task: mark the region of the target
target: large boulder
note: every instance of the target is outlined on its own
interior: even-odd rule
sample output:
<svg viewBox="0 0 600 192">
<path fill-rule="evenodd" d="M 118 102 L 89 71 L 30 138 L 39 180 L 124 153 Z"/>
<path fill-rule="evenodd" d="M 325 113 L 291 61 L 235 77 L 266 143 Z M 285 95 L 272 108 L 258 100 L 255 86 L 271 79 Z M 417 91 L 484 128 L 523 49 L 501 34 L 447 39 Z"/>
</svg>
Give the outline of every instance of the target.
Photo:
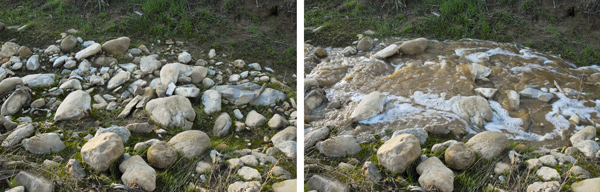
<svg viewBox="0 0 600 192">
<path fill-rule="evenodd" d="M 102 50 L 108 53 L 113 55 L 117 55 L 125 53 L 129 48 L 130 43 L 130 39 L 127 37 L 119 37 L 119 38 L 107 41 L 102 46 Z"/>
<path fill-rule="evenodd" d="M 45 133 L 30 138 L 28 139 L 24 139 L 22 142 L 23 147 L 28 151 L 34 154 L 43 154 L 54 153 L 59 152 L 66 148 L 65 144 L 61 140 L 58 134 L 54 133 Z"/>
<path fill-rule="evenodd" d="M 402 134 L 391 139 L 385 142 L 377 151 L 377 155 L 379 163 L 380 164 L 391 172 L 394 173 L 400 173 L 405 171 L 408 166 L 420 156 L 421 152 L 421 147 L 418 139 L 414 135 L 408 134 Z"/>
<path fill-rule="evenodd" d="M 353 136 L 349 135 L 343 135 L 341 136 L 333 137 L 325 140 L 321 142 L 319 142 L 315 145 L 319 152 L 329 157 L 340 157 L 351 156 L 356 154 L 362 150 L 361 146 L 358 143 Z"/>
<path fill-rule="evenodd" d="M 453 171 L 448 168 L 436 157 L 431 157 L 421 163 L 417 166 L 417 172 L 420 176 L 418 180 L 420 185 L 424 188 L 428 189 L 432 187 L 436 188 L 442 192 L 449 192 L 453 191 L 453 187 L 454 175 Z"/>
<path fill-rule="evenodd" d="M 87 92 L 80 90 L 70 93 L 63 101 L 58 108 L 55 115 L 54 119 L 55 121 L 68 120 L 78 120 L 83 118 L 88 115 L 91 110 L 91 96 Z"/>
<path fill-rule="evenodd" d="M 168 144 L 172 146 L 178 151 L 181 152 L 182 156 L 186 158 L 191 159 L 201 154 L 209 148 L 211 147 L 210 139 L 207 134 L 201 131 L 195 130 L 189 130 L 180 133 L 171 138 Z"/>
<path fill-rule="evenodd" d="M 188 130 L 192 127 L 196 114 L 190 102 L 187 98 L 183 96 L 176 95 L 168 97 L 153 99 L 146 104 L 145 108 L 151 115 L 151 120 L 159 123 L 160 125 L 170 127 L 179 127 L 184 130 Z"/>
<path fill-rule="evenodd" d="M 145 162 L 139 155 L 134 155 L 136 156 L 131 157 L 124 161 L 119 165 L 119 170 L 124 173 L 121 177 L 121 179 L 125 185 L 130 186 L 137 186 L 141 187 L 144 191 L 154 191 L 156 187 L 156 179 L 157 175 L 156 171 Z"/>
<path fill-rule="evenodd" d="M 124 147 L 123 142 L 120 136 L 115 133 L 108 132 L 101 135 L 94 137 L 87 142 L 81 149 L 81 153 L 82 161 L 87 164 L 93 169 L 97 171 L 104 171 L 108 169 L 111 163 L 118 159 L 124 152 Z"/>
<path fill-rule="evenodd" d="M 574 145 L 582 141 L 589 140 L 593 140 L 595 137 L 597 133 L 596 132 L 596 128 L 592 126 L 586 126 L 586 127 L 580 130 L 571 136 L 570 139 L 571 143 Z"/>
<path fill-rule="evenodd" d="M 585 156 L 590 157 L 595 157 L 595 154 L 599 151 L 600 147 L 598 143 L 594 141 L 590 140 L 584 140 L 586 141 L 581 141 L 574 145 L 578 150 L 585 154 Z"/>
<path fill-rule="evenodd" d="M 407 41 L 401 44 L 398 48 L 401 53 L 408 55 L 414 55 L 419 54 L 424 52 L 427 47 L 428 43 L 428 40 L 425 38 L 419 38 L 413 40 Z"/>
<path fill-rule="evenodd" d="M 34 192 L 52 192 L 54 191 L 54 187 L 53 182 L 41 176 L 35 175 L 24 171 L 20 171 L 15 177 L 14 180 L 16 184 L 20 186 L 24 186 L 27 191 Z"/>
<path fill-rule="evenodd" d="M 354 110 L 350 117 L 353 121 L 359 121 L 371 118 L 382 112 L 383 112 L 384 104 L 387 97 L 387 96 L 382 93 L 376 91 L 369 94 L 362 99 Z"/>
<path fill-rule="evenodd" d="M 350 189 L 344 184 L 340 182 L 323 176 L 317 175 L 313 175 L 308 181 L 305 186 L 310 190 L 315 190 L 319 192 L 350 192 Z"/>
<path fill-rule="evenodd" d="M 499 155 L 504 150 L 509 147 L 509 141 L 507 137 L 503 133 L 495 131 L 486 131 L 476 135 L 467 141 L 466 145 L 475 151 L 479 153 L 482 158 L 489 160 Z"/>
<path fill-rule="evenodd" d="M 482 127 L 486 121 L 490 121 L 493 117 L 493 113 L 487 100 L 480 96 L 471 96 L 463 99 L 457 102 L 456 104 L 460 112 L 461 117 L 468 120 L 473 123 L 479 127 Z"/>
<path fill-rule="evenodd" d="M 466 168 L 474 162 L 476 158 L 476 156 L 475 152 L 462 142 L 457 142 L 453 144 L 446 150 L 444 155 L 446 164 L 451 168 L 457 170 L 462 170 Z"/>
</svg>

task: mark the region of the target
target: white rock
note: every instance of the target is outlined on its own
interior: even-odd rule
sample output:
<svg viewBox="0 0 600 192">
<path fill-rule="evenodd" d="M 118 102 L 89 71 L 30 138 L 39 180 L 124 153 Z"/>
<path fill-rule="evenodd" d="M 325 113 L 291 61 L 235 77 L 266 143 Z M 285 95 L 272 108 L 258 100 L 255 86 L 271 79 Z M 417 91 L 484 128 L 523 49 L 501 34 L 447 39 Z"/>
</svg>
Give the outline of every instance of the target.
<svg viewBox="0 0 600 192">
<path fill-rule="evenodd" d="M 362 99 L 352 113 L 350 117 L 353 121 L 359 121 L 371 118 L 382 112 L 383 112 L 384 103 L 387 97 L 383 94 L 377 91 L 376 91 L 369 94 Z"/>
<path fill-rule="evenodd" d="M 253 110 L 249 112 L 246 117 L 245 125 L 249 127 L 257 127 L 262 125 L 266 122 L 266 118 L 265 117 L 254 110 Z"/>
<path fill-rule="evenodd" d="M 66 120 L 78 120 L 84 118 L 91 110 L 91 99 L 90 95 L 86 92 L 81 90 L 77 90 L 69 94 L 63 101 L 58 108 L 55 115 L 54 119 L 55 121 Z"/>
<path fill-rule="evenodd" d="M 190 54 L 187 52 L 183 52 L 178 55 L 178 60 L 181 64 L 182 63 L 186 64 L 190 62 L 192 58 Z"/>
<path fill-rule="evenodd" d="M 204 106 L 204 112 L 207 114 L 212 114 L 221 111 L 221 102 L 222 104 L 221 98 L 221 94 L 217 91 L 210 89 L 212 90 L 207 90 L 203 93 L 202 98 L 202 103 Z"/>
<path fill-rule="evenodd" d="M 102 48 L 100 44 L 99 43 L 95 43 L 76 53 L 75 57 L 77 60 L 81 60 L 93 55 L 94 55 L 102 51 Z"/>
</svg>

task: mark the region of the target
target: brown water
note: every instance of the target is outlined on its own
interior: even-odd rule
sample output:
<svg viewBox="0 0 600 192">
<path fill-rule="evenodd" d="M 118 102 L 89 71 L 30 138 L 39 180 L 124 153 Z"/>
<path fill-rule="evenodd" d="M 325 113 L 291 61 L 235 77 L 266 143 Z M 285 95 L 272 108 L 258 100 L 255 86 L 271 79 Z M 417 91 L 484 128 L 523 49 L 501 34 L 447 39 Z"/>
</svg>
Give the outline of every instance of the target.
<svg viewBox="0 0 600 192">
<path fill-rule="evenodd" d="M 325 126 L 341 128 L 363 96 L 374 91 L 379 91 L 388 95 L 384 112 L 372 118 L 358 122 L 362 131 L 378 134 L 384 134 L 386 129 L 390 131 L 422 127 L 433 124 L 441 124 L 466 132 L 474 133 L 486 130 L 497 130 L 505 132 L 512 139 L 530 142 L 540 145 L 556 145 L 565 144 L 572 132 L 582 128 L 586 125 L 595 125 L 600 122 L 597 88 L 596 84 L 600 78 L 600 67 L 595 66 L 577 68 L 568 62 L 555 55 L 538 52 L 512 44 L 473 40 L 445 41 L 430 41 L 425 53 L 414 56 L 395 55 L 383 60 L 369 57 L 392 43 L 402 43 L 397 39 L 388 39 L 374 47 L 372 51 L 350 56 L 341 55 L 343 48 L 327 48 L 329 56 L 318 63 L 305 63 L 305 66 L 315 66 L 305 78 L 317 79 L 323 88 L 329 101 L 340 101 L 347 104 L 338 109 L 327 108 L 325 104 L 313 111 L 312 115 L 324 117 L 319 120 L 310 122 L 312 127 Z M 498 88 L 494 97 L 488 100 L 494 113 L 494 119 L 482 127 L 477 127 L 465 120 L 461 119 L 454 103 L 466 96 L 476 95 L 474 88 Z M 548 103 L 535 99 L 521 97 L 519 109 L 509 110 L 505 91 L 512 90 L 519 92 L 527 87 L 554 93 L 554 98 Z M 577 127 L 566 120 L 573 114 L 577 114 L 585 121 Z M 565 93 L 560 93 L 555 86 L 555 80 Z"/>
</svg>

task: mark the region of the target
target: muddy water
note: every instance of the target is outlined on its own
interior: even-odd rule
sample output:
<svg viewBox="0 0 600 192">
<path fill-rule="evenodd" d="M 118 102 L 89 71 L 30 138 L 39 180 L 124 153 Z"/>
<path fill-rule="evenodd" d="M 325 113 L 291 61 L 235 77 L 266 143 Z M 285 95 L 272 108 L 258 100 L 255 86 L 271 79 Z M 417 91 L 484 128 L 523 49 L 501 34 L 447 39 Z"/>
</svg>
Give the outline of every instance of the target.
<svg viewBox="0 0 600 192">
<path fill-rule="evenodd" d="M 428 125 L 436 124 L 450 127 L 456 133 L 475 133 L 486 130 L 497 130 L 506 133 L 510 138 L 540 145 L 556 146 L 565 144 L 571 134 L 587 125 L 597 125 L 600 121 L 600 103 L 597 84 L 600 76 L 600 66 L 577 67 L 556 55 L 541 53 L 512 44 L 467 39 L 456 41 L 430 41 L 425 52 L 414 56 L 396 55 L 382 60 L 369 57 L 392 43 L 401 44 L 400 39 L 388 39 L 378 43 L 371 51 L 349 56 L 341 54 L 343 48 L 327 48 L 329 56 L 313 66 L 306 76 L 307 79 L 316 79 L 322 87 L 329 102 L 342 102 L 341 108 L 335 109 L 324 104 L 312 111 L 311 115 L 323 117 L 310 123 L 312 127 L 326 126 L 341 129 L 340 134 L 350 133 L 355 135 L 366 133 L 385 135 L 397 130 L 409 128 L 421 128 Z M 455 103 L 465 97 L 476 95 L 475 88 L 494 88 L 499 90 L 488 101 L 495 117 L 480 128 L 461 118 Z M 384 108 L 384 112 L 372 118 L 357 122 L 348 127 L 343 125 L 349 121 L 350 114 L 362 98 L 373 91 L 382 92 L 388 96 Z M 519 108 L 510 110 L 506 96 L 508 90 L 519 91 L 529 87 L 554 94 L 554 98 L 547 103 L 536 99 L 521 97 Z M 583 122 L 579 125 L 571 124 L 568 120 L 573 114 L 579 115 Z M 558 89 L 554 82 L 562 89 Z"/>
</svg>

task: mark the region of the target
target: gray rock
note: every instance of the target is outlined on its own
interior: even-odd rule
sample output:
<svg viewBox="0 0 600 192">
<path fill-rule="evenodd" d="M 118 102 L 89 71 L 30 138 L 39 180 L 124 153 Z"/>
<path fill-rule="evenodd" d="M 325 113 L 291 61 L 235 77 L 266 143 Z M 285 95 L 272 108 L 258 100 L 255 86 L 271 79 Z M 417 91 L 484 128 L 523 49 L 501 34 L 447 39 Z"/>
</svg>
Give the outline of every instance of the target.
<svg viewBox="0 0 600 192">
<path fill-rule="evenodd" d="M 553 169 L 554 168 L 546 167 L 544 166 L 537 170 L 536 175 L 537 175 L 543 179 L 545 181 L 547 181 L 555 179 L 560 181 L 561 179 L 560 175 L 557 170 Z"/>
<path fill-rule="evenodd" d="M 227 192 L 259 192 L 261 186 L 260 182 L 256 181 L 253 181 L 247 182 L 238 181 L 228 186 Z"/>
<path fill-rule="evenodd" d="M 68 80 L 62 84 L 61 84 L 59 88 L 63 90 L 69 90 L 67 89 L 76 90 L 81 90 L 82 88 L 80 81 L 76 79 L 71 79 L 69 80 Z"/>
<path fill-rule="evenodd" d="M 234 116 L 235 118 L 240 120 L 244 118 L 244 116 L 239 109 L 236 109 L 232 112 L 234 112 Z"/>
<path fill-rule="evenodd" d="M 490 88 L 475 88 L 474 90 L 480 95 L 488 99 L 493 97 L 496 94 L 497 90 L 498 89 Z"/>
<path fill-rule="evenodd" d="M 520 96 L 517 92 L 513 90 L 509 90 L 507 93 L 507 99 L 509 106 L 509 107 L 511 110 L 515 110 L 519 108 L 520 102 Z"/>
<path fill-rule="evenodd" d="M 387 97 L 383 94 L 377 91 L 376 91 L 369 94 L 362 99 L 352 113 L 350 117 L 353 121 L 359 121 L 371 118 L 382 112 L 383 112 L 384 103 Z"/>
<path fill-rule="evenodd" d="M 252 105 L 265 106 L 269 106 L 273 105 L 277 102 L 285 99 L 285 95 L 283 92 L 269 88 L 265 88 L 263 92 L 256 98 L 258 92 L 261 88 L 261 86 L 253 83 L 245 83 L 238 85 L 223 85 L 217 86 L 213 89 L 221 93 L 221 96 L 236 105 L 240 105 L 247 104 L 251 102 Z"/>
<path fill-rule="evenodd" d="M 272 143 L 277 146 L 279 144 L 286 141 L 292 141 L 296 139 L 296 127 L 291 126 L 275 134 L 271 139 Z"/>
<path fill-rule="evenodd" d="M 75 57 L 77 60 L 81 60 L 93 55 L 94 55 L 102 51 L 102 48 L 100 44 L 99 43 L 95 43 L 76 53 Z"/>
<path fill-rule="evenodd" d="M 329 134 L 330 130 L 326 127 L 322 127 L 318 128 L 314 128 L 312 129 L 307 133 L 305 133 L 304 141 L 305 147 L 306 148 L 312 147 L 314 145 L 319 141 L 323 140 L 329 136 Z"/>
<path fill-rule="evenodd" d="M 168 144 L 174 147 L 178 151 L 182 154 L 182 156 L 186 158 L 191 159 L 201 154 L 205 151 L 211 147 L 210 139 L 207 134 L 201 131 L 195 130 L 189 130 L 180 133 L 171 138 Z"/>
<path fill-rule="evenodd" d="M 230 116 L 226 113 L 222 113 L 222 114 L 218 116 L 213 127 L 212 132 L 214 136 L 221 137 L 225 136 L 231 132 L 230 130 L 232 123 Z"/>
<path fill-rule="evenodd" d="M 248 181 L 252 180 L 256 180 L 260 181 L 262 180 L 261 175 L 258 170 L 255 169 L 250 167 L 244 166 L 237 171 L 237 175 L 241 176 L 244 180 Z"/>
<path fill-rule="evenodd" d="M 140 142 L 136 143 L 134 147 L 134 151 L 138 152 L 142 152 L 146 150 L 151 146 L 160 141 L 161 140 L 155 139 L 151 139 L 143 142 Z"/>
<path fill-rule="evenodd" d="M 401 53 L 408 55 L 414 55 L 419 54 L 424 52 L 427 47 L 428 43 L 428 40 L 425 38 L 418 38 L 413 40 L 407 41 L 401 44 L 398 48 Z"/>
<path fill-rule="evenodd" d="M 6 42 L 2 45 L 2 49 L 0 51 L 0 58 L 9 58 L 18 53 L 18 50 L 20 47 L 21 46 L 13 42 L 8 41 L 10 42 Z"/>
<path fill-rule="evenodd" d="M 362 174 L 369 180 L 373 182 L 377 182 L 381 180 L 382 178 L 382 177 L 376 164 L 370 161 L 366 161 L 363 165 L 362 170 Z"/>
<path fill-rule="evenodd" d="M 117 55 L 125 53 L 129 48 L 130 43 L 130 39 L 127 37 L 118 37 L 120 38 L 110 40 L 106 42 L 102 45 L 102 50 L 108 53 L 113 55 Z"/>
<path fill-rule="evenodd" d="M 138 155 L 131 157 L 124 161 L 119 165 L 119 170 L 124 173 L 121 177 L 121 179 L 125 185 L 130 186 L 137 186 L 141 187 L 144 191 L 154 191 L 156 187 L 156 180 L 157 174 L 155 170 L 151 167 Z"/>
<path fill-rule="evenodd" d="M 158 122 L 161 126 L 175 127 L 179 127 L 184 130 L 188 130 L 192 127 L 194 119 L 196 118 L 196 114 L 190 102 L 186 97 L 176 95 L 168 97 L 153 99 L 146 104 L 145 108 L 151 115 L 151 120 Z"/>
<path fill-rule="evenodd" d="M 392 44 L 387 47 L 377 52 L 374 56 L 375 58 L 384 59 L 393 55 L 397 53 L 398 53 L 398 45 L 394 44 Z"/>
<path fill-rule="evenodd" d="M 161 62 L 156 59 L 155 57 L 151 56 L 145 56 L 141 58 L 140 63 L 140 70 L 145 74 L 150 74 L 161 67 Z"/>
<path fill-rule="evenodd" d="M 212 164 L 203 161 L 199 161 L 201 162 L 198 162 L 196 167 L 195 169 L 196 173 L 201 174 L 203 174 L 210 170 L 212 166 L 210 165 Z"/>
<path fill-rule="evenodd" d="M 46 50 L 45 48 L 44 54 L 49 55 L 57 54 L 61 51 L 59 47 L 55 45 L 50 45 Z"/>
<path fill-rule="evenodd" d="M 55 80 L 55 74 L 30 74 L 32 75 L 27 75 L 21 78 L 24 84 L 29 86 L 30 88 L 37 87 L 42 87 L 40 88 L 48 87 L 54 84 Z"/>
<path fill-rule="evenodd" d="M 145 122 L 147 123 L 135 123 L 129 124 L 125 127 L 128 129 L 132 132 L 137 133 L 148 133 L 152 132 L 152 127 L 149 123 Z"/>
<path fill-rule="evenodd" d="M 471 96 L 463 99 L 457 102 L 456 104 L 460 112 L 460 116 L 465 119 L 473 123 L 479 127 L 482 127 L 486 121 L 490 121 L 493 117 L 493 113 L 490 107 L 488 102 L 485 98 L 478 96 Z"/>
<path fill-rule="evenodd" d="M 240 160 L 242 159 L 236 158 L 232 158 L 227 161 L 228 167 L 230 170 L 234 170 L 238 168 L 244 166 L 243 161 Z"/>
<path fill-rule="evenodd" d="M 27 139 L 23 139 L 22 144 L 25 149 L 31 153 L 36 154 L 41 154 L 56 153 L 61 151 L 66 148 L 65 144 L 61 140 L 58 134 L 54 133 L 44 133 Z"/>
<path fill-rule="evenodd" d="M 58 108 L 55 115 L 54 119 L 55 121 L 68 120 L 78 120 L 83 118 L 88 115 L 91 110 L 91 97 L 87 92 L 80 90 L 71 93 L 65 98 Z"/>
<path fill-rule="evenodd" d="M 192 58 L 190 54 L 187 52 L 183 52 L 178 55 L 178 60 L 181 64 L 182 63 L 186 64 L 190 62 Z"/>
<path fill-rule="evenodd" d="M 25 192 L 25 187 L 23 186 L 16 186 L 18 187 L 11 188 L 6 190 L 5 192 Z M 0 23 L 0 31 L 2 31 L 4 26 L 2 25 L 4 24 Z"/>
<path fill-rule="evenodd" d="M 531 88 L 527 88 L 523 90 L 520 93 L 521 96 L 529 98 L 541 100 L 541 101 L 546 102 L 550 101 L 554 96 L 554 95 L 550 93 L 546 93 L 536 89 Z"/>
<path fill-rule="evenodd" d="M 457 142 L 453 144 L 445 151 L 445 161 L 448 166 L 453 169 L 458 170 L 463 170 L 469 166 L 476 160 L 476 153 L 465 144 L 461 142 Z"/>
<path fill-rule="evenodd" d="M 527 187 L 527 192 L 558 192 L 560 188 L 560 184 L 556 181 L 546 182 L 541 182 L 537 181 L 539 182 L 535 182 Z"/>
<path fill-rule="evenodd" d="M 292 192 L 296 191 L 297 184 L 297 180 L 295 179 L 290 179 L 275 183 L 272 186 L 272 190 L 275 192 Z"/>
<path fill-rule="evenodd" d="M 595 155 L 599 150 L 600 147 L 598 143 L 594 141 L 590 140 L 584 140 L 586 141 L 581 141 L 574 145 L 578 150 L 585 154 L 586 157 L 595 157 Z"/>
<path fill-rule="evenodd" d="M 108 128 L 104 128 L 100 127 L 96 133 L 95 136 L 96 137 L 108 132 L 116 133 L 123 141 L 123 143 L 127 143 L 128 140 L 131 135 L 131 134 L 127 128 L 120 126 L 112 126 Z"/>
<path fill-rule="evenodd" d="M 82 161 L 87 164 L 93 169 L 97 171 L 104 171 L 108 169 L 111 163 L 118 159 L 122 155 L 124 151 L 124 147 L 123 142 L 120 136 L 112 132 L 108 132 L 98 136 L 94 137 L 87 142 L 81 149 L 81 153 Z"/>
<path fill-rule="evenodd" d="M 410 163 L 414 162 L 418 158 L 421 153 L 421 148 L 418 139 L 413 135 L 407 134 L 403 134 L 390 139 L 383 144 L 377 151 L 377 155 L 379 164 L 383 166 L 391 172 L 394 173 L 399 173 L 404 172 Z"/>
<path fill-rule="evenodd" d="M 25 187 L 26 191 L 45 192 L 52 192 L 54 191 L 54 187 L 53 182 L 41 176 L 36 175 L 23 171 L 21 171 L 15 176 L 14 181 L 17 185 Z"/>
<path fill-rule="evenodd" d="M 111 90 L 122 85 L 123 83 L 127 82 L 130 78 L 130 74 L 131 73 L 122 71 L 123 72 L 120 72 L 116 75 L 111 78 L 108 82 L 107 89 Z"/>
<path fill-rule="evenodd" d="M 160 71 L 160 78 L 161 82 L 163 85 L 167 85 L 172 83 L 176 84 L 178 80 L 178 75 L 179 77 L 180 72 L 178 68 L 178 64 L 176 63 L 169 63 L 162 67 L 162 68 Z"/>
<path fill-rule="evenodd" d="M 342 52 L 342 54 L 347 55 L 353 55 L 357 54 L 357 49 L 353 47 L 349 46 L 347 46 L 347 48 L 346 46 Z"/>
<path fill-rule="evenodd" d="M 543 165 L 550 166 L 554 166 L 558 165 L 558 163 L 555 157 L 551 155 L 546 155 L 539 158 L 539 159 Z"/>
<path fill-rule="evenodd" d="M 417 166 L 417 172 L 420 176 L 418 180 L 420 185 L 425 188 L 431 188 L 432 186 L 436 188 L 442 192 L 449 192 L 453 191 L 454 172 L 448 168 L 436 157 L 431 157 L 421 163 Z"/>
<path fill-rule="evenodd" d="M 426 130 L 422 128 L 411 128 L 409 129 L 399 130 L 394 132 L 392 136 L 392 138 L 402 134 L 410 134 L 416 136 L 422 146 L 428 139 L 428 135 Z"/>
<path fill-rule="evenodd" d="M 103 85 L 105 84 L 105 80 L 101 76 L 93 75 L 91 76 L 90 77 L 90 84 L 93 85 Z"/>
<path fill-rule="evenodd" d="M 495 131 L 486 131 L 476 135 L 470 139 L 468 141 L 466 144 L 481 155 L 481 157 L 488 160 L 493 158 L 499 155 L 504 149 L 508 148 L 509 144 L 509 140 L 503 133 Z"/>
<path fill-rule="evenodd" d="M 29 123 L 24 123 L 26 124 L 21 124 L 16 127 L 4 140 L 2 143 L 2 148 L 8 148 L 13 146 L 19 143 L 25 138 L 30 136 L 34 133 L 34 129 L 35 129 L 33 125 Z"/>
<path fill-rule="evenodd" d="M 239 158 L 243 163 L 244 164 L 250 166 L 258 166 L 259 164 L 259 163 L 256 157 L 252 155 L 247 155 Z"/>
<path fill-rule="evenodd" d="M 190 98 L 195 98 L 199 96 L 200 94 L 200 89 L 196 87 L 194 86 L 196 85 L 189 85 L 185 86 L 179 86 L 175 89 L 174 93 L 175 95 L 179 95 Z"/>
<path fill-rule="evenodd" d="M 341 135 L 343 136 L 338 136 L 327 139 L 323 141 L 319 142 L 315 145 L 319 152 L 329 157 L 340 157 L 351 156 L 356 154 L 362 150 L 362 149 L 353 136 L 349 135 Z"/>
<path fill-rule="evenodd" d="M 165 168 L 173 164 L 177 159 L 178 155 L 176 149 L 171 146 L 165 142 L 163 141 L 159 141 L 151 146 L 148 150 L 147 153 L 147 158 L 149 163 L 154 167 L 161 169 Z"/>
<path fill-rule="evenodd" d="M 297 145 L 296 141 L 286 141 L 282 142 L 277 145 L 275 145 L 275 147 L 285 154 L 287 157 L 292 158 L 296 158 L 297 150 Z"/>
<path fill-rule="evenodd" d="M 540 161 L 542 160 L 536 159 L 530 159 L 526 161 L 528 168 L 528 169 L 532 170 L 530 169 L 536 169 L 542 166 L 544 164 Z"/>
<path fill-rule="evenodd" d="M 254 110 L 253 110 L 249 112 L 246 117 L 245 125 L 249 127 L 257 127 L 262 125 L 266 122 L 266 118 L 265 117 Z"/>
<path fill-rule="evenodd" d="M 574 166 L 569 170 L 571 174 L 572 175 L 576 177 L 574 178 L 581 179 L 587 179 L 591 177 L 591 173 L 588 171 L 578 166 Z"/>
<path fill-rule="evenodd" d="M 194 66 L 190 75 L 192 83 L 196 84 L 202 82 L 204 82 L 203 81 L 207 75 L 208 71 L 209 70 L 204 67 L 200 66 L 196 66 L 195 68 Z"/>
<path fill-rule="evenodd" d="M 208 54 L 209 59 L 212 59 L 216 57 L 216 53 L 215 49 L 211 49 Z"/>
<path fill-rule="evenodd" d="M 77 38 L 72 35 L 68 35 L 68 36 L 62 39 L 61 43 L 60 48 L 63 52 L 67 53 L 74 49 L 77 45 L 78 41 L 77 42 Z"/>
<path fill-rule="evenodd" d="M 282 116 L 278 114 L 276 114 L 268 121 L 267 125 L 272 129 L 274 129 L 276 130 L 288 125 L 289 124 L 287 120 Z"/>
<path fill-rule="evenodd" d="M 13 92 L 5 101 L 2 105 L 0 109 L 0 114 L 3 116 L 7 116 L 15 114 L 19 112 L 24 106 L 28 106 L 26 105 L 31 102 L 31 96 L 28 90 L 28 88 L 19 88 Z"/>
<path fill-rule="evenodd" d="M 22 79 L 18 77 L 9 77 L 11 78 L 7 78 L 1 81 L 0 82 L 0 95 L 7 93 L 7 92 L 15 89 L 17 85 L 23 85 L 24 83 Z"/>
<path fill-rule="evenodd" d="M 70 159 L 67 163 L 65 167 L 66 171 L 73 177 L 77 179 L 82 179 L 86 177 L 86 174 L 84 170 L 83 169 L 82 165 L 78 160 L 74 159 Z"/>
<path fill-rule="evenodd" d="M 41 108 L 45 106 L 46 104 L 45 100 L 44 98 L 40 98 L 36 100 L 31 103 L 30 106 L 32 108 Z"/>
<path fill-rule="evenodd" d="M 356 49 L 359 51 L 366 51 L 370 49 L 373 46 L 374 42 L 373 38 L 367 36 L 359 40 L 358 44 Z"/>
<path fill-rule="evenodd" d="M 206 90 L 203 94 L 202 99 L 202 103 L 204 106 L 204 112 L 207 114 L 212 114 L 221 111 L 221 95 L 218 91 L 212 90 Z"/>
<path fill-rule="evenodd" d="M 494 173 L 497 175 L 502 175 L 506 172 L 509 172 L 511 170 L 511 166 L 507 163 L 503 162 L 497 162 L 495 165 L 494 169 Z"/>
<path fill-rule="evenodd" d="M 215 83 L 212 79 L 208 78 L 204 78 L 202 81 L 202 83 L 203 87 L 208 88 L 212 87 Z"/>
<path fill-rule="evenodd" d="M 586 126 L 586 127 L 578 131 L 570 137 L 570 140 L 573 145 L 574 145 L 582 141 L 588 140 L 592 140 L 595 138 L 596 134 L 596 128 L 592 126 Z"/>
<path fill-rule="evenodd" d="M 315 174 L 310 178 L 306 184 L 306 187 L 310 190 L 316 190 L 319 192 L 350 192 L 350 189 L 344 184 L 340 182 L 323 176 L 317 175 Z"/>
<path fill-rule="evenodd" d="M 595 178 L 591 179 L 588 179 L 574 183 L 571 186 L 573 192 L 596 192 L 600 191 L 600 178 Z"/>
<path fill-rule="evenodd" d="M 41 57 L 38 55 L 32 55 L 27 61 L 26 66 L 27 70 L 33 71 L 39 69 L 40 65 L 40 61 L 39 57 Z"/>
</svg>

